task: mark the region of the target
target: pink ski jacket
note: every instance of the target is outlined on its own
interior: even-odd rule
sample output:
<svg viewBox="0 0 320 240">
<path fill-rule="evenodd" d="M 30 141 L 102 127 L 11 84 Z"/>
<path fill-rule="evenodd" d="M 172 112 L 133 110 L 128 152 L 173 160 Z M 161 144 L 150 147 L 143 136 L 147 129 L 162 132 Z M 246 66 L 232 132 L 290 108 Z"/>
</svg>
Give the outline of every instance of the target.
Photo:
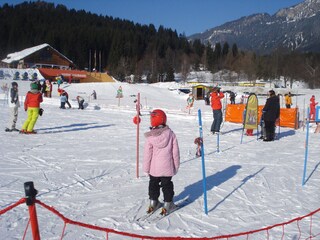
<svg viewBox="0 0 320 240">
<path fill-rule="evenodd" d="M 175 175 L 178 171 L 180 164 L 180 155 L 178 143 L 176 136 L 168 126 L 164 126 L 166 127 L 153 129 L 145 134 L 146 140 L 144 150 L 143 171 L 155 177 L 170 177 Z"/>
</svg>

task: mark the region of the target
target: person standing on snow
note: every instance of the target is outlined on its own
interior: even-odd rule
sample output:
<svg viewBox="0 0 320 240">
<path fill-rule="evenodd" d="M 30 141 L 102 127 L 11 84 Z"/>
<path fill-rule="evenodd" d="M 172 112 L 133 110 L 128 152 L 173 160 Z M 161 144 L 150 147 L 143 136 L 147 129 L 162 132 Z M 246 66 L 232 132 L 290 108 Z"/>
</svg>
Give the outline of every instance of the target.
<svg viewBox="0 0 320 240">
<path fill-rule="evenodd" d="M 288 94 L 285 94 L 285 102 L 286 108 L 291 108 L 292 104 L 292 99 L 290 91 Z"/>
<path fill-rule="evenodd" d="M 77 96 L 76 98 L 78 102 L 79 107 L 77 108 L 83 110 L 84 108 L 84 100 L 81 96 Z"/>
<path fill-rule="evenodd" d="M 268 98 L 264 107 L 262 111 L 263 111 L 263 119 L 265 127 L 265 134 L 263 142 L 264 141 L 272 141 L 274 140 L 275 132 L 275 124 L 277 120 L 280 116 L 280 103 L 279 98 L 272 89 L 268 92 L 269 94 L 269 98 Z"/>
<path fill-rule="evenodd" d="M 230 104 L 235 104 L 236 93 L 235 95 L 235 93 L 231 91 L 230 94 Z"/>
<path fill-rule="evenodd" d="M 222 108 L 221 99 L 225 98 L 224 97 L 224 93 L 220 91 L 220 88 L 216 87 L 212 90 L 212 91 L 210 95 L 211 99 L 211 107 L 213 111 L 213 118 L 214 118 L 213 122 L 211 126 L 211 132 L 212 134 L 219 133 L 220 131 L 220 127 L 223 119 L 222 112 Z"/>
<path fill-rule="evenodd" d="M 60 97 L 60 108 L 62 109 L 66 109 L 65 105 L 67 101 L 67 97 L 65 92 L 63 92 Z"/>
<path fill-rule="evenodd" d="M 166 124 L 167 118 L 165 113 L 159 109 L 155 109 L 150 113 L 151 130 L 145 134 L 146 140 L 144 148 L 143 170 L 149 177 L 149 183 L 148 192 L 150 203 L 147 213 L 153 212 L 159 208 L 160 204 L 158 199 L 160 195 L 160 187 L 162 189 L 164 200 L 164 205 L 161 211 L 161 215 L 169 214 L 175 207 L 173 202 L 174 190 L 174 186 L 172 181 L 172 177 L 177 174 L 180 164 L 180 153 L 177 139 L 174 133 Z"/>
<path fill-rule="evenodd" d="M 187 99 L 187 109 L 189 109 L 193 107 L 194 102 L 195 98 L 194 100 L 194 95 L 191 93 L 190 93 L 188 98 Z"/>
<path fill-rule="evenodd" d="M 43 98 L 41 92 L 39 91 L 37 83 L 31 83 L 30 87 L 31 89 L 26 95 L 24 106 L 25 111 L 27 111 L 28 115 L 28 116 L 22 127 L 22 131 L 21 129 L 20 133 L 32 134 L 37 132 L 34 131 L 34 127 L 36 123 L 39 116 L 40 104 L 43 100 Z"/>
<path fill-rule="evenodd" d="M 9 124 L 7 128 L 5 130 L 6 132 L 19 131 L 16 127 L 16 124 L 18 116 L 18 109 L 20 106 L 18 91 L 18 86 L 17 82 L 12 82 L 11 84 L 12 86 L 10 90 L 10 95 L 8 99 L 9 109 L 10 107 L 10 113 Z"/>
<path fill-rule="evenodd" d="M 97 98 L 97 94 L 95 90 L 94 89 L 91 95 L 95 101 Z"/>
<path fill-rule="evenodd" d="M 309 113 L 310 119 L 311 121 L 315 120 L 316 106 L 318 103 L 319 102 L 315 102 L 315 97 L 313 94 L 312 97 L 310 99 L 310 115 Z"/>
</svg>

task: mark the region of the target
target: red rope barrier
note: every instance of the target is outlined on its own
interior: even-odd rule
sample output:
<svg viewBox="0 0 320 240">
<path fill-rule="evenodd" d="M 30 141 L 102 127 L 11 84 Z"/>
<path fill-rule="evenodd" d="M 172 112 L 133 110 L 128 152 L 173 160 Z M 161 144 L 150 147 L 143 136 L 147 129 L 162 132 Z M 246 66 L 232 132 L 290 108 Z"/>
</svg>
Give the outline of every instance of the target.
<svg viewBox="0 0 320 240">
<path fill-rule="evenodd" d="M 299 235 L 298 240 L 300 239 L 301 235 L 301 231 L 299 223 L 304 218 L 310 217 L 310 237 L 307 239 L 311 239 L 316 236 L 320 235 L 320 233 L 312 237 L 312 225 L 313 221 L 312 216 L 317 213 L 320 212 L 320 208 L 303 216 L 295 218 L 286 222 L 281 223 L 255 230 L 245 232 L 241 232 L 236 234 L 223 235 L 212 237 L 206 238 L 198 238 L 176 237 L 158 237 L 146 236 L 124 232 L 119 231 L 112 229 L 88 224 L 72 220 L 64 216 L 54 208 L 47 205 L 38 200 L 35 200 L 35 203 L 37 203 L 54 214 L 61 218 L 64 222 L 64 226 L 61 238 L 62 240 L 66 228 L 66 224 L 70 224 L 75 225 L 93 230 L 102 231 L 106 232 L 106 239 L 108 240 L 109 236 L 109 233 L 113 233 L 119 235 L 125 236 L 127 237 L 138 238 L 142 240 L 146 239 L 151 240 L 149 239 L 162 240 L 177 240 L 181 239 L 196 240 L 203 239 L 201 240 L 209 239 L 213 240 L 234 238 L 241 236 L 247 236 L 247 239 L 249 239 L 249 235 L 256 233 L 265 231 L 267 234 L 267 239 L 269 239 L 269 230 L 278 227 L 282 227 L 282 240 L 285 233 L 284 226 L 292 223 L 297 221 L 297 227 L 299 231 Z M 15 203 L 1 210 L 0 211 L 0 215 L 1 215 L 7 212 L 21 204 L 27 201 L 24 197 Z M 26 230 L 28 228 L 29 222 L 28 222 Z"/>
<path fill-rule="evenodd" d="M 26 202 L 25 198 L 21 198 L 20 200 L 13 204 L 1 210 L 0 211 L 0 215 L 1 215 L 18 206 L 21 204 L 25 203 Z"/>
</svg>

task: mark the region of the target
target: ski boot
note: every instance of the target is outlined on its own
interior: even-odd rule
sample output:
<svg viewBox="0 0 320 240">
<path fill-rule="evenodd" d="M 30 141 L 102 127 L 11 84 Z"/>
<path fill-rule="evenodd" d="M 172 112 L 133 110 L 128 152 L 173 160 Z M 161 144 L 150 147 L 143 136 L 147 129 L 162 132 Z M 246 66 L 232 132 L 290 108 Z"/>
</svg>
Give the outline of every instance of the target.
<svg viewBox="0 0 320 240">
<path fill-rule="evenodd" d="M 147 213 L 149 214 L 155 211 L 159 208 L 160 208 L 160 202 L 157 200 L 150 200 L 150 204 L 148 208 Z"/>
<path fill-rule="evenodd" d="M 162 207 L 160 215 L 161 214 L 163 216 L 170 214 L 170 212 L 176 208 L 177 206 L 172 202 L 164 202 L 164 206 Z"/>
</svg>

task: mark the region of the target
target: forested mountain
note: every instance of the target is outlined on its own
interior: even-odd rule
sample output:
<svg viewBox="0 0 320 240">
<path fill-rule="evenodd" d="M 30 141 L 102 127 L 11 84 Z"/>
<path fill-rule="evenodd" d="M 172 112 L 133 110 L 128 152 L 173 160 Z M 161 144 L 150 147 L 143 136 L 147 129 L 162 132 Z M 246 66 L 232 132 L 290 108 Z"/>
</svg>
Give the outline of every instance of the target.
<svg viewBox="0 0 320 240">
<path fill-rule="evenodd" d="M 83 10 L 79 11 L 67 9 L 64 5 L 56 5 L 52 3 L 38 2 L 27 2 L 17 5 L 4 4 L 0 9 L 0 47 L 0 55 L 3 59 L 7 54 L 40 44 L 47 43 L 74 61 L 77 66 L 81 69 L 90 67 L 109 72 L 121 80 L 126 75 L 134 74 L 138 76 L 144 74 L 149 76 L 151 80 L 156 81 L 167 76 L 167 72 L 181 71 L 182 63 L 194 64 L 199 61 L 201 53 L 197 52 L 184 36 L 178 35 L 176 31 L 162 27 L 156 29 L 154 25 L 144 25 L 136 24 L 130 21 L 90 13 Z"/>
<path fill-rule="evenodd" d="M 284 77 L 288 82 L 297 79 L 303 79 L 309 83 L 311 87 L 320 87 L 320 54 L 312 52 L 300 53 L 288 48 L 277 48 L 264 56 L 254 49 L 250 51 L 237 46 L 242 45 L 241 40 L 227 41 L 223 38 L 213 43 L 208 42 L 204 44 L 200 39 L 195 38 L 191 41 L 184 36 L 171 29 L 167 29 L 161 26 L 157 30 L 154 25 L 143 25 L 126 20 L 94 14 L 81 10 L 68 9 L 64 6 L 46 2 L 39 1 L 35 2 L 25 2 L 15 6 L 7 4 L 0 6 L 0 56 L 2 60 L 7 54 L 45 43 L 49 44 L 73 61 L 79 69 L 90 68 L 95 68 L 99 71 L 106 71 L 117 79 L 123 81 L 126 76 L 134 75 L 134 81 L 140 83 L 142 76 L 147 76 L 147 83 L 174 80 L 174 73 L 181 73 L 182 80 L 186 80 L 190 71 L 202 69 L 209 70 L 214 73 L 221 70 L 227 70 L 236 72 L 238 77 L 231 77 L 227 81 L 237 82 L 240 75 L 251 81 L 262 78 L 266 79 Z M 278 16 L 298 16 L 292 11 L 278 12 Z M 257 14 L 254 19 L 267 17 Z M 313 27 L 306 24 L 304 28 Z M 248 40 L 254 41 L 254 36 Z M 320 0 L 306 0 L 312 2 Z M 307 16 L 312 19 L 312 14 Z M 319 47 L 319 42 L 314 43 Z"/>
</svg>

